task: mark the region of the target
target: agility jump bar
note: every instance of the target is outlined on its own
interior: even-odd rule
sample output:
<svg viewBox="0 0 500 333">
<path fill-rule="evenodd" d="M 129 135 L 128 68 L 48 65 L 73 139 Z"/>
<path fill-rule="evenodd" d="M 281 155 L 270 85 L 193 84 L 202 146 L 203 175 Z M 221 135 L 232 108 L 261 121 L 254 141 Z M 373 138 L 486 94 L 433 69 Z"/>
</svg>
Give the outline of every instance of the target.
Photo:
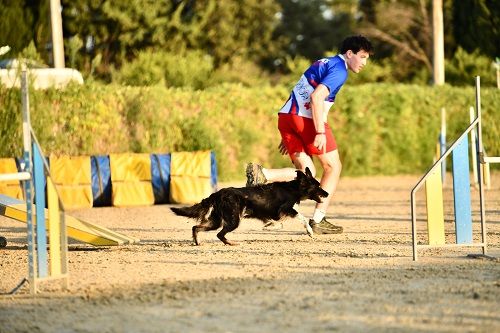
<svg viewBox="0 0 500 333">
<path fill-rule="evenodd" d="M 413 248 L 413 260 L 417 261 L 417 249 L 422 248 L 451 247 L 481 247 L 484 256 L 487 248 L 486 235 L 486 226 L 484 208 L 484 190 L 482 185 L 483 169 L 478 167 L 481 234 L 481 242 L 474 243 L 472 235 L 472 221 L 469 172 L 468 141 L 468 135 L 477 127 L 477 140 L 476 145 L 477 163 L 481 162 L 479 158 L 482 155 L 480 93 L 479 77 L 476 77 L 476 103 L 478 112 L 477 116 L 455 142 L 449 147 L 416 184 L 411 193 L 412 242 Z M 453 189 L 454 199 L 456 244 L 446 244 L 445 239 L 442 188 L 442 164 L 448 156 L 453 153 Z M 425 184 L 426 188 L 428 244 L 418 244 L 417 232 L 416 193 Z"/>
</svg>

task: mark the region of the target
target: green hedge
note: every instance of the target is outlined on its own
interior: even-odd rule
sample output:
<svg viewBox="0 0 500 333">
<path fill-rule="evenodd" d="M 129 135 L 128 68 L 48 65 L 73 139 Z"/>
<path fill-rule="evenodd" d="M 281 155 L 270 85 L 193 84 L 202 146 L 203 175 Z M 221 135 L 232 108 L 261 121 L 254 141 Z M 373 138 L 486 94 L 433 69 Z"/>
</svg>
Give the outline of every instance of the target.
<svg viewBox="0 0 500 333">
<path fill-rule="evenodd" d="M 280 139 L 277 127 L 277 112 L 288 96 L 289 88 L 265 86 L 249 88 L 233 84 L 222 85 L 204 90 L 195 90 L 183 88 L 147 87 L 130 87 L 88 83 L 83 86 L 73 85 L 64 90 L 30 91 L 31 122 L 46 154 L 92 155 L 125 152 L 164 152 L 215 149 L 221 180 L 242 179 L 244 166 L 247 161 L 256 161 L 272 167 L 290 166 L 289 158 L 279 155 L 277 148 Z M 421 174 L 431 165 L 440 126 L 440 108 L 446 107 L 448 123 L 448 138 L 451 143 L 469 124 L 469 107 L 474 105 L 475 97 L 474 88 L 437 87 L 385 84 L 369 84 L 343 87 L 330 114 L 330 121 L 338 142 L 345 175 L 398 174 L 404 173 Z M 0 89 L 0 157 L 20 156 L 22 144 L 20 91 Z M 491 88 L 482 90 L 484 146 L 490 156 L 500 156 L 500 90 Z"/>
</svg>

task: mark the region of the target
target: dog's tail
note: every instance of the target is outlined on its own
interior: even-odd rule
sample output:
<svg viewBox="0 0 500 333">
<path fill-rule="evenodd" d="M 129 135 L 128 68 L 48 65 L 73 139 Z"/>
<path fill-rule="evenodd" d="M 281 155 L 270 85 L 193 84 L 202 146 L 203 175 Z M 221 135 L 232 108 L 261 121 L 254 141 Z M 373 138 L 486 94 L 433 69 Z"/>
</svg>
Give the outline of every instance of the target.
<svg viewBox="0 0 500 333">
<path fill-rule="evenodd" d="M 192 206 L 186 207 L 171 207 L 170 209 L 177 215 L 196 219 L 201 220 L 206 216 L 212 206 L 211 202 L 210 197 L 205 199 L 204 199 L 199 203 Z"/>
</svg>

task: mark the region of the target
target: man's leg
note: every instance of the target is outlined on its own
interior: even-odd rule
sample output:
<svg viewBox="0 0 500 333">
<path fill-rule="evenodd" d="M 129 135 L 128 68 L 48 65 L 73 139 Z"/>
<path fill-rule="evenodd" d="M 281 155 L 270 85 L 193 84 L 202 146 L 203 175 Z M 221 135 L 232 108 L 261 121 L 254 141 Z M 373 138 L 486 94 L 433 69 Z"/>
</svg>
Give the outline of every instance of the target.
<svg viewBox="0 0 500 333">
<path fill-rule="evenodd" d="M 316 206 L 317 209 L 321 209 L 326 211 L 333 194 L 336 190 L 338 183 L 342 167 L 342 165 L 339 157 L 338 150 L 334 150 L 334 151 L 326 153 L 322 155 L 317 155 L 318 159 L 319 159 L 323 169 L 323 174 L 320 182 L 323 189 L 329 193 L 328 197 L 323 199 L 322 203 L 318 203 Z"/>
<path fill-rule="evenodd" d="M 342 233 L 342 227 L 333 225 L 325 219 L 326 212 L 332 197 L 336 190 L 342 167 L 337 149 L 331 152 L 317 156 L 321 163 L 323 170 L 323 174 L 320 182 L 323 189 L 328 192 L 328 197 L 324 198 L 321 203 L 317 203 L 316 206 L 313 217 L 310 222 L 315 233 Z"/>
<path fill-rule="evenodd" d="M 314 177 L 316 171 L 311 157 L 304 152 L 298 152 L 291 155 L 292 161 L 296 168 L 285 168 L 273 169 L 265 168 L 260 165 L 251 163 L 248 164 L 246 172 L 247 176 L 247 186 L 262 184 L 267 182 L 286 181 L 290 181 L 296 178 L 296 170 L 301 170 L 305 172 L 306 167 L 308 166 Z"/>
</svg>

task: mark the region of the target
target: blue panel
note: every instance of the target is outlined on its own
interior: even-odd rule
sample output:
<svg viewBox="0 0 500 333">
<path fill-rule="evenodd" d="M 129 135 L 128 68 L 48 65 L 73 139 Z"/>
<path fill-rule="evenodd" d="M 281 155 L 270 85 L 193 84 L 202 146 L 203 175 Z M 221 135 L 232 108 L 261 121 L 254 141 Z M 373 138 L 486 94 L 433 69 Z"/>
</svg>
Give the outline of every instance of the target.
<svg viewBox="0 0 500 333">
<path fill-rule="evenodd" d="M 152 182 L 155 204 L 161 204 L 168 203 L 169 199 L 170 183 L 170 178 L 171 154 L 150 154 L 151 162 L 151 172 Z"/>
<path fill-rule="evenodd" d="M 471 203 L 469 165 L 468 144 L 467 135 L 455 148 L 452 155 L 453 159 L 453 176 L 454 198 L 455 216 L 456 242 L 459 244 L 468 243 L 472 243 L 472 226 Z"/>
<path fill-rule="evenodd" d="M 93 195 L 93 206 L 95 207 L 112 206 L 112 188 L 110 166 L 109 156 L 91 156 L 92 191 Z"/>
<path fill-rule="evenodd" d="M 215 153 L 213 150 L 211 153 L 211 184 L 214 190 L 216 189 L 217 185 L 217 166 Z"/>
<path fill-rule="evenodd" d="M 47 239 L 45 221 L 45 182 L 44 167 L 42 157 L 37 145 L 33 143 L 33 171 L 35 192 L 36 208 L 36 243 L 38 266 L 38 277 L 44 277 L 48 276 L 47 251 Z"/>
</svg>

